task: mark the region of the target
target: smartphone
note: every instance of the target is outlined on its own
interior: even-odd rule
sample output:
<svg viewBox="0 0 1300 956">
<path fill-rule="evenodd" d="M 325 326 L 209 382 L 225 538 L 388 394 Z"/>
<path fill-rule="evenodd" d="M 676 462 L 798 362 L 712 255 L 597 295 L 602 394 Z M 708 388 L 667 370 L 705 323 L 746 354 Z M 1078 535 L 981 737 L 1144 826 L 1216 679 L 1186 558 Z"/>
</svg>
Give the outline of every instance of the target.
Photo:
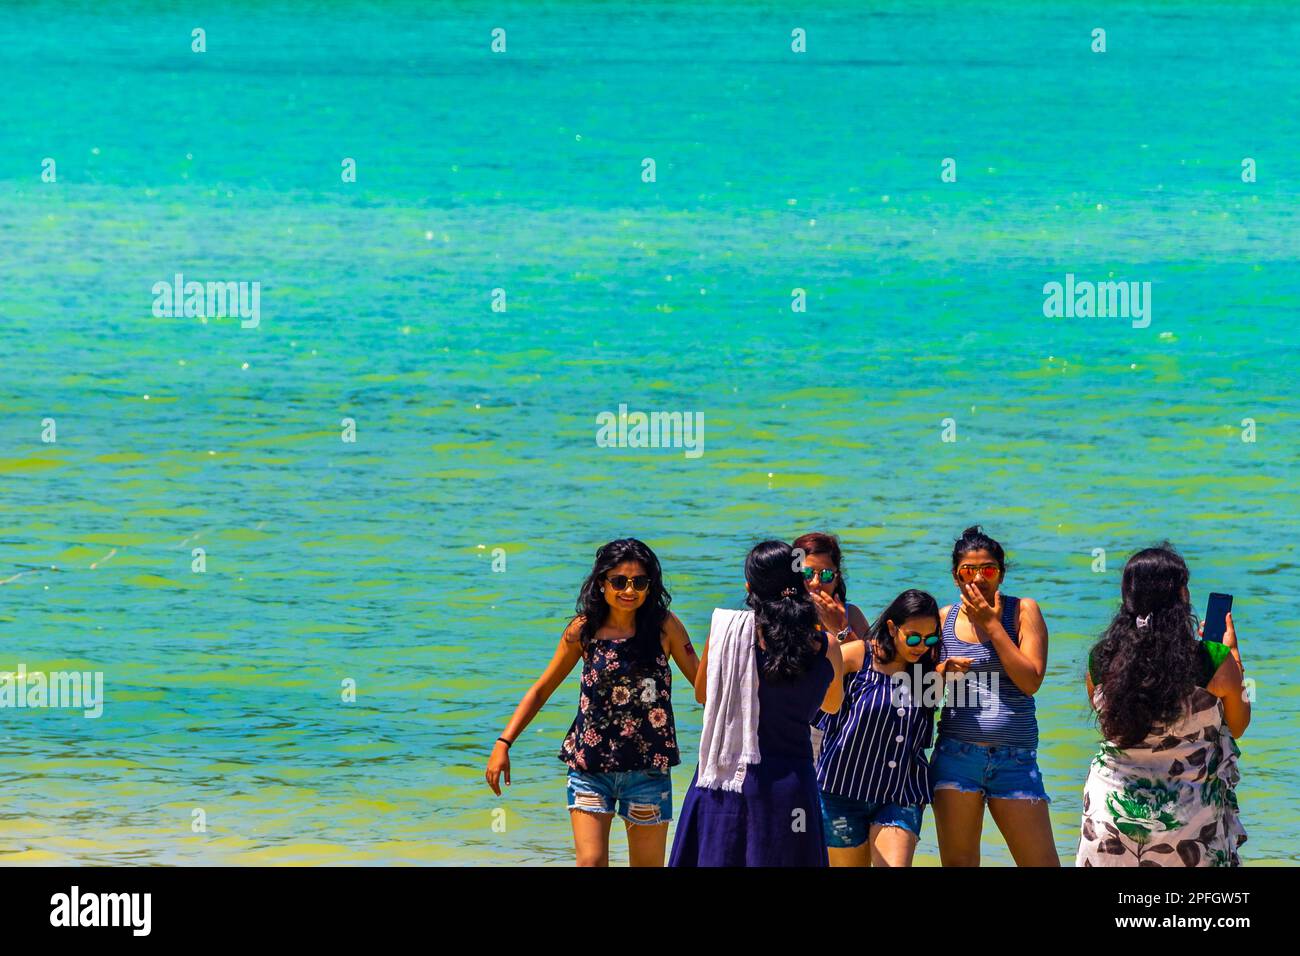
<svg viewBox="0 0 1300 956">
<path fill-rule="evenodd" d="M 1222 643 L 1226 630 L 1226 617 L 1232 607 L 1233 595 L 1215 592 L 1209 595 L 1204 622 L 1203 640 Z"/>
</svg>

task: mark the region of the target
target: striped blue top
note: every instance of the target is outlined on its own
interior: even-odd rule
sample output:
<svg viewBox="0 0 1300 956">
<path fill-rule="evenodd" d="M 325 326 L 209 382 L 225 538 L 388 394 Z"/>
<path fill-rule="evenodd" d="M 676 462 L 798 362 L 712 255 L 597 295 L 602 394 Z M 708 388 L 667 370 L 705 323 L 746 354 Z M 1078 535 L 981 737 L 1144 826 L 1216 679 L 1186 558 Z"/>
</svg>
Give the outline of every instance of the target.
<svg viewBox="0 0 1300 956">
<path fill-rule="evenodd" d="M 934 709 L 911 704 L 914 697 L 907 685 L 922 689 L 920 665 L 891 677 L 872 669 L 869 658 L 849 683 L 841 710 L 822 721 L 824 735 L 816 771 L 820 791 L 841 797 L 874 803 L 885 802 L 911 806 L 929 804 L 932 798 L 928 761 L 925 752 L 932 742 Z M 895 700 L 894 684 L 896 677 L 903 683 Z"/>
<path fill-rule="evenodd" d="M 982 742 L 995 746 L 1037 748 L 1038 734 L 1034 697 L 1024 693 L 1007 674 L 991 642 L 969 643 L 956 637 L 955 624 L 961 605 L 953 604 L 943 624 L 942 658 L 965 657 L 972 659 L 963 695 L 957 696 L 958 687 L 950 683 L 938 728 L 939 737 L 972 743 Z M 1013 642 L 1019 647 L 1018 620 L 1019 598 L 1003 595 L 1002 624 Z"/>
</svg>

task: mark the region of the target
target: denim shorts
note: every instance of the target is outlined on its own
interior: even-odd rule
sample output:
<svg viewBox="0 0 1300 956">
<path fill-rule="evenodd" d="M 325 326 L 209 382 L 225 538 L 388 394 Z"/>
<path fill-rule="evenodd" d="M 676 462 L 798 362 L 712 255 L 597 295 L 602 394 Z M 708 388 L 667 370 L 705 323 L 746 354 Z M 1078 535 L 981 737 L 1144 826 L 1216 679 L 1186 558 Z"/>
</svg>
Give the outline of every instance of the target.
<svg viewBox="0 0 1300 956">
<path fill-rule="evenodd" d="M 930 762 L 930 775 L 935 790 L 947 789 L 984 794 L 987 798 L 1040 800 L 1051 802 L 1045 790 L 1036 757 L 1036 749 L 1006 746 L 987 746 L 941 737 L 933 752 Z"/>
<path fill-rule="evenodd" d="M 617 814 L 630 824 L 657 825 L 672 820 L 671 772 L 653 769 L 624 772 L 586 772 L 570 769 L 568 776 L 567 797 L 569 809 L 601 814 Z"/>
<path fill-rule="evenodd" d="M 825 841 L 829 848 L 846 848 L 859 846 L 867 841 L 872 825 L 900 827 L 919 837 L 924 809 L 924 805 L 904 805 L 863 801 L 821 792 L 820 794 Z"/>
</svg>

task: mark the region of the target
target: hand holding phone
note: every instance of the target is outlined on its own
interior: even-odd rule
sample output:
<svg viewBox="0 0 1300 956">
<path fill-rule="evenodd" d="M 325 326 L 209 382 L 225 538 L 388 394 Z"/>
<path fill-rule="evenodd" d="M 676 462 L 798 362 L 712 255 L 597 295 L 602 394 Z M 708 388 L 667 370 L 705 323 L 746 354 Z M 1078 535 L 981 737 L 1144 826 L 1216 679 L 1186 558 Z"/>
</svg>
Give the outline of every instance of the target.
<svg viewBox="0 0 1300 956">
<path fill-rule="evenodd" d="M 1233 598 L 1232 594 L 1216 593 L 1210 593 L 1202 631 L 1202 640 L 1223 643 L 1227 632 L 1228 624 L 1228 615 L 1232 608 Z"/>
</svg>

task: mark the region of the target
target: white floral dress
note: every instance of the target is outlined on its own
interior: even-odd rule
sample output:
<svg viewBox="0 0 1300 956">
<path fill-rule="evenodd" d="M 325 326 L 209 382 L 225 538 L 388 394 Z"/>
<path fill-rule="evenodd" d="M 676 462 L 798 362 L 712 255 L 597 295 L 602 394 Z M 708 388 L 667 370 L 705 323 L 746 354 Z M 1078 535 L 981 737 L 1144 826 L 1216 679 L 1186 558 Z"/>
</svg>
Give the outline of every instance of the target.
<svg viewBox="0 0 1300 956">
<path fill-rule="evenodd" d="M 1204 688 L 1197 687 L 1189 699 L 1187 715 L 1170 727 L 1157 726 L 1142 743 L 1125 749 L 1105 741 L 1093 761 L 1084 791 L 1081 836 L 1076 866 L 1171 866 L 1198 867 L 1239 865 L 1238 848 L 1246 840 L 1234 790 L 1239 778 L 1237 762 L 1240 751 L 1224 721 L 1222 702 Z M 1102 687 L 1094 690 L 1094 705 L 1101 709 Z"/>
</svg>

